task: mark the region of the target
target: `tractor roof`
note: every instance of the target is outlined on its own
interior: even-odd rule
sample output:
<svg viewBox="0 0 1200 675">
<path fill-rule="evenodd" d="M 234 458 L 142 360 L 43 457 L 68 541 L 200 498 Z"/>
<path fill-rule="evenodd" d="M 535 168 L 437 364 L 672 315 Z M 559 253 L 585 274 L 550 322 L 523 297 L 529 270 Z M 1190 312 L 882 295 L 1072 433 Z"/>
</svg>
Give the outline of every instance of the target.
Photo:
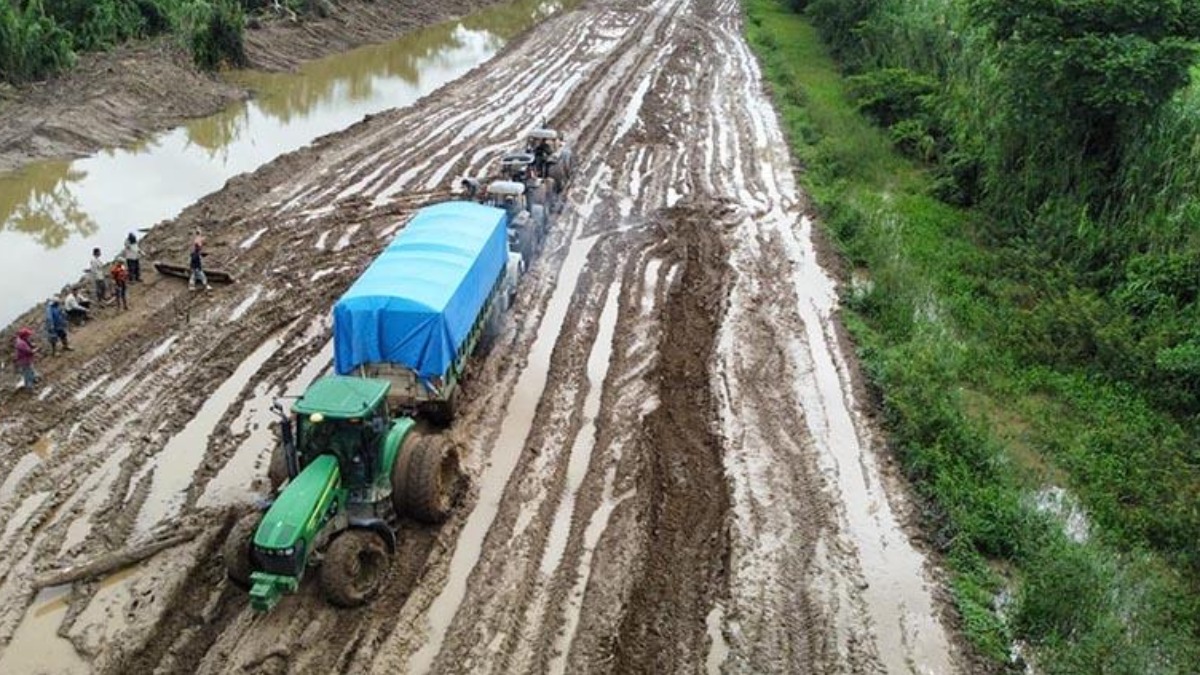
<svg viewBox="0 0 1200 675">
<path fill-rule="evenodd" d="M 500 160 L 502 165 L 525 164 L 530 164 L 536 159 L 532 153 L 522 152 L 514 152 L 503 155 Z"/>
<path fill-rule="evenodd" d="M 490 195 L 507 196 L 514 196 L 524 194 L 526 186 L 521 183 L 513 181 L 498 180 L 492 182 L 488 187 L 488 192 Z"/>
<path fill-rule="evenodd" d="M 533 129 L 529 134 L 529 138 L 554 140 L 558 138 L 558 132 L 554 130 L 545 128 Z"/>
<path fill-rule="evenodd" d="M 391 384 L 384 380 L 345 376 L 329 376 L 317 380 L 310 386 L 302 397 L 293 404 L 292 408 L 295 413 L 303 415 L 320 413 L 330 418 L 343 419 L 363 417 L 367 415 L 386 397 Z"/>
</svg>

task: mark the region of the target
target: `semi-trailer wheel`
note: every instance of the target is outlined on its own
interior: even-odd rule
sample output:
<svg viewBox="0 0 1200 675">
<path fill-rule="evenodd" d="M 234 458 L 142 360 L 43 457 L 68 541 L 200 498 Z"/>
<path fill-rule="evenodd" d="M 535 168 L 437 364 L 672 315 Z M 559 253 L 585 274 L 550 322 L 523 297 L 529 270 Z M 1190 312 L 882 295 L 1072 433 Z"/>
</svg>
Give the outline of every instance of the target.
<svg viewBox="0 0 1200 675">
<path fill-rule="evenodd" d="M 332 604 L 343 607 L 355 607 L 367 603 L 381 590 L 388 566 L 387 544 L 378 533 L 363 529 L 350 529 L 337 536 L 329 546 L 323 558 L 320 570 L 320 582 L 325 595 Z"/>
<path fill-rule="evenodd" d="M 457 450 L 442 439 L 435 436 L 413 433 L 401 449 L 393 468 L 392 479 L 393 491 L 392 495 L 393 505 L 398 516 L 403 517 L 407 516 L 428 524 L 442 523 L 449 515 L 458 495 L 463 479 Z"/>
<path fill-rule="evenodd" d="M 250 513 L 238 520 L 231 529 L 222 549 L 227 575 L 231 581 L 243 587 L 250 587 L 253 569 L 251 558 L 252 540 L 260 521 L 260 515 L 256 513 Z"/>
</svg>

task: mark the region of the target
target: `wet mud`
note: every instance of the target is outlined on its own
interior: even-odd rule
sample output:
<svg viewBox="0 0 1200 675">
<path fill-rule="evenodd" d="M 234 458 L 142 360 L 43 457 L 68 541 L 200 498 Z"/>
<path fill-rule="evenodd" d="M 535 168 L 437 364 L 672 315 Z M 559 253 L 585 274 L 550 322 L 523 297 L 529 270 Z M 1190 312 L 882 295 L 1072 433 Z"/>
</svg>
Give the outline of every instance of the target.
<svg viewBox="0 0 1200 675">
<path fill-rule="evenodd" d="M 742 34 L 736 0 L 591 0 L 547 19 L 508 45 L 495 59 L 412 106 L 375 116 L 238 178 L 147 234 L 146 247 L 182 259 L 195 225 L 204 226 L 213 262 L 237 272 L 239 283 L 191 293 L 180 280 L 152 276 L 131 289 L 129 312 L 109 310 L 73 335 L 76 352 L 42 360 L 46 396 L 0 389 L 0 471 L 9 476 L 0 489 L 0 658 L 37 648 L 20 629 L 42 606 L 28 579 L 52 560 L 83 558 L 115 550 L 149 532 L 200 523 L 205 538 L 155 557 L 113 587 L 161 587 L 152 602 L 77 584 L 56 629 L 86 671 L 176 673 L 960 672 L 962 667 L 935 569 L 908 540 L 903 489 L 880 468 L 882 447 L 856 397 L 854 368 L 837 323 L 837 286 L 821 266 L 781 132 Z M 264 450 L 275 439 L 260 413 L 265 401 L 304 385 L 329 365 L 329 308 L 428 194 L 462 174 L 477 174 L 542 119 L 564 132 L 575 148 L 576 174 L 544 250 L 524 278 L 514 306 L 465 380 L 461 414 L 447 434 L 460 451 L 471 485 L 451 518 L 438 528 L 403 524 L 382 594 L 366 607 L 338 610 L 325 601 L 313 573 L 269 615 L 257 615 L 223 574 L 219 548 L 236 512 L 265 491 Z M 166 450 L 187 429 L 191 455 L 178 464 Z M 163 491 L 164 461 L 188 478 Z M 98 618 L 108 612 L 123 619 L 109 628 Z M 93 650 L 98 633 L 110 648 Z"/>
</svg>

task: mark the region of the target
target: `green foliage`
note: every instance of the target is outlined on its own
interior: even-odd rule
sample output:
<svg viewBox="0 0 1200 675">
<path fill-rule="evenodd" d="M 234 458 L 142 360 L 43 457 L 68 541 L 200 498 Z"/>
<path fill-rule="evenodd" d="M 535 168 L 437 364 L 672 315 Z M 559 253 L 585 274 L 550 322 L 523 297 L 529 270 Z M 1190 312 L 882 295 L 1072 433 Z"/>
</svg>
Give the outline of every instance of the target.
<svg viewBox="0 0 1200 675">
<path fill-rule="evenodd" d="M 185 22 L 190 38 L 190 43 L 194 60 L 199 67 L 211 70 L 227 65 L 239 67 L 247 64 L 242 35 L 244 30 L 245 18 L 240 4 L 233 0 L 200 0 L 195 2 Z"/>
<path fill-rule="evenodd" d="M 14 84 L 51 75 L 73 65 L 77 52 L 111 49 L 130 40 L 147 38 L 162 34 L 177 33 L 191 52 L 196 65 L 207 69 L 246 65 L 243 38 L 246 11 L 268 11 L 274 6 L 270 0 L 29 0 L 22 2 L 0 1 L 0 79 Z M 325 16 L 331 5 L 322 0 L 288 0 L 282 5 L 294 13 Z"/>
<path fill-rule="evenodd" d="M 1115 197 L 1113 190 L 1125 149 L 1161 106 L 1189 82 L 1188 73 L 1197 53 L 1194 42 L 1200 35 L 1200 11 L 1195 0 L 1164 2 L 1158 0 L 1047 2 L 1040 0 L 974 0 L 974 6 L 991 30 L 1003 75 L 1004 109 L 997 111 L 1002 145 L 994 167 L 996 197 L 1034 208 L 1054 194 L 1076 195 L 1097 214 Z M 1066 172 L 1067 181 L 1046 179 L 1049 172 Z"/>
<path fill-rule="evenodd" d="M 1200 153 L 1195 124 L 1183 124 L 1167 112 L 1200 117 L 1200 93 L 1185 92 L 1151 117 L 1153 149 L 1125 147 L 1119 173 L 1122 192 L 1156 208 L 1153 220 L 1114 224 L 1115 207 L 1098 212 L 1081 196 L 1099 184 L 1072 184 L 1098 165 L 1081 150 L 1059 159 L 1069 175 L 1014 172 L 1029 195 L 1054 183 L 1053 198 L 1037 204 L 1015 204 L 998 218 L 946 207 L 927 195 L 936 194 L 968 203 L 993 186 L 1007 126 L 1003 80 L 1011 75 L 992 49 L 992 37 L 964 22 L 963 0 L 882 0 L 874 14 L 851 29 L 861 39 L 849 69 L 860 74 L 851 88 L 815 41 L 812 27 L 787 12 L 786 0 L 747 0 L 747 36 L 760 59 L 814 205 L 856 274 L 843 314 L 858 347 L 861 363 L 884 412 L 892 448 L 917 493 L 931 543 L 946 553 L 962 628 L 983 655 L 1006 662 L 1013 638 L 1021 638 L 1040 672 L 1188 673 L 1200 657 L 1200 449 L 1195 378 L 1200 362 L 1200 257 L 1192 196 Z M 1086 541 L 1067 539 L 1063 517 L 1040 507 L 1032 495 L 1047 484 L 1064 488 L 1076 497 L 1090 525 Z M 938 169 L 931 175 L 880 150 L 895 142 L 917 148 L 940 127 Z M 908 5 L 921 17 L 947 16 L 943 40 L 904 15 Z M 898 35 L 920 39 L 890 54 L 883 46 Z M 856 114 L 856 104 L 889 127 L 886 135 Z M 999 600 L 1007 586 L 1017 598 L 1010 605 Z M 921 56 L 917 50 L 937 48 L 946 54 Z"/>
<path fill-rule="evenodd" d="M 855 45 L 858 32 L 881 4 L 881 0 L 807 0 L 798 7 L 793 3 L 794 8 L 803 9 L 817 27 L 828 40 L 830 48 L 839 59 L 848 60 L 855 54 Z"/>
<path fill-rule="evenodd" d="M 38 79 L 70 66 L 74 61 L 70 34 L 58 25 L 53 18 L 45 15 L 42 11 L 39 3 L 31 2 L 20 8 L 9 2 L 2 2 L 0 6 L 0 72 L 7 81 L 14 82 Z"/>
</svg>

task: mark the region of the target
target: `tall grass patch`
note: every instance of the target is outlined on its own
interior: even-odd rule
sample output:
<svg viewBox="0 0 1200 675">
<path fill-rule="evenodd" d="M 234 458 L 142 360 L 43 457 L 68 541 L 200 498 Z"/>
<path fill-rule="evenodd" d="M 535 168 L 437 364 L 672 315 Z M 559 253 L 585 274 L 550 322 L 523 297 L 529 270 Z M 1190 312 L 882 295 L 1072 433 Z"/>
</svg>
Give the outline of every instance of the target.
<svg viewBox="0 0 1200 675">
<path fill-rule="evenodd" d="M 1080 315 L 1046 309 L 1038 285 L 1012 269 L 1053 270 L 1044 260 L 1026 261 L 1010 247 L 995 244 L 993 217 L 945 203 L 946 168 L 918 157 L 896 140 L 895 121 L 924 115 L 936 123 L 965 104 L 974 89 L 994 77 L 996 65 L 982 58 L 969 65 L 956 60 L 979 34 L 936 35 L 963 19 L 956 2 L 933 0 L 917 2 L 910 17 L 900 2 L 869 3 L 872 17 L 894 12 L 883 24 L 858 17 L 852 29 L 862 40 L 849 64 L 857 77 L 845 78 L 820 41 L 816 28 L 781 0 L 744 0 L 747 38 L 758 55 L 820 221 L 833 235 L 857 279 L 844 298 L 844 317 L 884 413 L 893 449 L 920 499 L 924 525 L 948 566 L 961 629 L 985 658 L 1011 666 L 1015 654 L 1027 654 L 1046 672 L 1186 672 L 1199 659 L 1197 575 L 1189 569 L 1194 547 L 1181 540 L 1195 530 L 1195 462 L 1183 449 L 1191 434 L 1140 390 L 1090 375 L 1071 358 L 1049 363 L 1032 352 L 1054 346 L 1054 335 L 1075 335 L 1078 350 L 1115 350 L 1114 342 L 1097 344 L 1095 336 L 1108 319 L 1102 302 Z M 1089 525 L 1082 538 L 1038 497 L 1051 487 L 1076 496 Z M 962 127 L 941 125 L 940 157 L 962 152 Z M 900 38 L 917 43 L 893 54 L 886 45 Z M 938 73 L 965 73 L 967 80 L 947 84 Z M 1072 309 L 1089 306 L 1087 294 L 1071 301 Z M 985 113 L 975 112 L 970 124 L 988 124 Z M 849 43 L 833 44 L 834 52 L 845 56 Z"/>
</svg>

